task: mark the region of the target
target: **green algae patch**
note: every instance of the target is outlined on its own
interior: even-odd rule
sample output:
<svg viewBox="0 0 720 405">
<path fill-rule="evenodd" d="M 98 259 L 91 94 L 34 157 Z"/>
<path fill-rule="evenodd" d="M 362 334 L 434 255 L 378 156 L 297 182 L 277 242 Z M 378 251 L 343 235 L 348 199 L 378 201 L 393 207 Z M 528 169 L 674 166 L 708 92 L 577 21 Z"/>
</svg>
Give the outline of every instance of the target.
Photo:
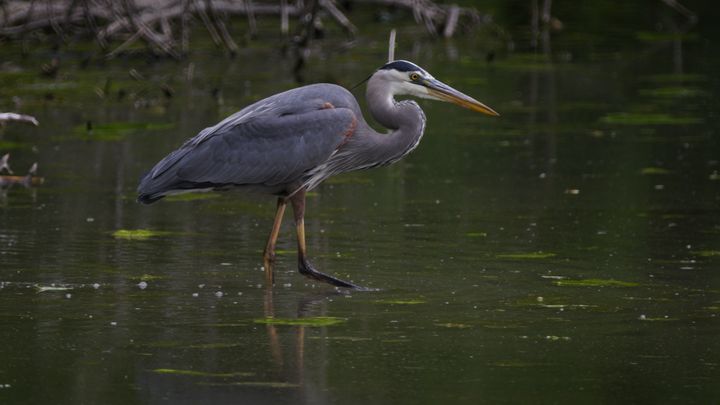
<svg viewBox="0 0 720 405">
<path fill-rule="evenodd" d="M 566 279 L 564 280 L 557 280 L 552 283 L 558 286 L 583 287 L 637 287 L 641 285 L 639 283 L 609 279 L 590 279 L 574 280 Z"/>
<path fill-rule="evenodd" d="M 112 235 L 115 239 L 132 240 L 146 240 L 155 237 L 162 236 L 166 236 L 171 234 L 171 232 L 165 231 L 157 231 L 145 229 L 137 229 L 133 230 L 127 229 L 121 229 L 112 233 Z"/>
<path fill-rule="evenodd" d="M 471 238 L 483 238 L 488 236 L 489 235 L 485 232 L 469 232 L 464 235 Z"/>
<path fill-rule="evenodd" d="M 691 252 L 694 254 L 703 257 L 720 257 L 720 251 L 716 250 L 700 250 L 702 251 L 697 251 Z"/>
<path fill-rule="evenodd" d="M 166 276 L 153 275 L 149 274 L 141 274 L 143 275 L 132 277 L 131 279 L 133 280 L 146 282 L 159 280 L 167 278 Z"/>
<path fill-rule="evenodd" d="M 551 258 L 556 256 L 556 253 L 546 252 L 530 252 L 526 253 L 514 253 L 500 254 L 496 255 L 497 258 L 504 259 L 532 260 L 545 259 Z"/>
<path fill-rule="evenodd" d="M 298 318 L 282 318 L 266 317 L 268 318 L 255 319 L 254 323 L 260 324 L 275 325 L 297 326 L 320 327 L 330 326 L 346 322 L 348 319 L 335 317 L 320 317 Z"/>
<path fill-rule="evenodd" d="M 658 167 L 647 167 L 640 170 L 640 174 L 645 175 L 667 175 L 673 173 L 673 172 L 667 169 L 662 168 Z"/>
<path fill-rule="evenodd" d="M 703 122 L 702 118 L 694 117 L 681 117 L 660 113 L 613 113 L 603 116 L 600 121 L 606 124 L 636 126 L 647 125 L 680 125 L 699 124 Z"/>
<path fill-rule="evenodd" d="M 255 375 L 255 373 L 249 372 L 237 372 L 221 373 L 207 372 L 192 370 L 177 369 L 163 368 L 159 368 L 151 371 L 158 374 L 171 375 L 176 375 L 198 377 L 232 378 L 235 377 L 250 377 Z"/>
<path fill-rule="evenodd" d="M 426 303 L 426 301 L 421 299 L 394 299 L 396 300 L 391 299 L 388 299 L 384 300 L 377 300 L 373 302 L 380 304 L 393 305 L 415 305 L 422 304 Z"/>
</svg>

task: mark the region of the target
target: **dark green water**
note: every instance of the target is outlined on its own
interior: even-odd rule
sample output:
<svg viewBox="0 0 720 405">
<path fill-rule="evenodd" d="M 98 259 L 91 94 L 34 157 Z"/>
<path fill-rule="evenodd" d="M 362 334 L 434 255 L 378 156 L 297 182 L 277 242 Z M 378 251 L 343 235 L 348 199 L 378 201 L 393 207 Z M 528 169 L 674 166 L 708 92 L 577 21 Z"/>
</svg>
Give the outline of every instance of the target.
<svg viewBox="0 0 720 405">
<path fill-rule="evenodd" d="M 12 187 L 0 193 L 0 403 L 339 403 L 715 403 L 720 400 L 720 155 L 716 37 L 708 18 L 684 35 L 657 35 L 655 22 L 673 18 L 657 3 L 614 11 L 618 24 L 605 32 L 568 11 L 564 29 L 529 51 L 525 21 L 510 30 L 517 42 L 514 52 L 499 51 L 491 63 L 486 62 L 487 41 L 478 36 L 446 42 L 428 40 L 419 28 L 401 31 L 398 56 L 416 61 L 439 78 L 487 103 L 503 115 L 494 119 L 444 104 L 421 102 L 429 119 L 425 137 L 416 152 L 392 167 L 341 176 L 326 182 L 309 197 L 306 221 L 310 256 L 320 269 L 381 291 L 342 293 L 296 274 L 294 229 L 287 220 L 280 236 L 275 288 L 265 287 L 260 254 L 272 223 L 274 199 L 231 192 L 141 206 L 134 201 L 138 176 L 187 138 L 258 98 L 295 86 L 289 65 L 275 50 L 256 44 L 231 61 L 214 50 L 194 54 L 192 80 L 188 80 L 189 62 L 151 62 L 131 57 L 81 69 L 84 53 L 64 55 L 57 79 L 36 74 L 52 53 L 41 49 L 24 60 L 8 45 L 1 74 L 0 109 L 35 114 L 42 126 L 8 125 L 0 135 L 0 155 L 10 151 L 12 168 L 21 174 L 36 160 L 46 184 L 35 188 Z M 331 41 L 309 61 L 306 79 L 353 85 L 385 61 L 384 25 L 375 37 L 365 37 L 347 51 Z M 127 238 L 139 229 L 157 232 L 144 238 Z M 176 92 L 168 100 L 160 89 L 165 84 Z M 129 69 L 136 69 L 146 80 L 130 79 Z M 23 94 L 20 109 L 10 98 Z"/>
</svg>

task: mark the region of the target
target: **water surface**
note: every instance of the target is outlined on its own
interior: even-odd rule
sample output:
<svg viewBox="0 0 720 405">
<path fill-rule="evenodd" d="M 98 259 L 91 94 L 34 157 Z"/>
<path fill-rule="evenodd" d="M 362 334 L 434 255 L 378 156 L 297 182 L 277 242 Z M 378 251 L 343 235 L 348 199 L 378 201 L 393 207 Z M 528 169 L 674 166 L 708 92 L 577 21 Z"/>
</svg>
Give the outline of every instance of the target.
<svg viewBox="0 0 720 405">
<path fill-rule="evenodd" d="M 525 22 L 514 29 L 521 49 L 500 53 L 489 63 L 484 40 L 473 37 L 446 42 L 430 40 L 411 28 L 403 33 L 399 55 L 423 65 L 438 78 L 474 96 L 503 113 L 497 120 L 444 104 L 421 102 L 429 121 L 421 146 L 403 161 L 389 168 L 343 175 L 326 182 L 309 196 L 306 221 L 309 252 L 318 268 L 380 291 L 366 292 L 339 291 L 303 278 L 296 272 L 295 237 L 288 217 L 281 233 L 275 288 L 265 286 L 261 254 L 274 212 L 274 199 L 231 192 L 168 200 L 146 207 L 134 202 L 137 179 L 158 160 L 194 133 L 261 97 L 296 86 L 286 61 L 273 48 L 250 47 L 236 60 L 221 59 L 213 49 L 194 54 L 191 80 L 187 80 L 190 62 L 148 62 L 136 56 L 82 70 L 70 55 L 59 79 L 42 78 L 17 57 L 20 73 L 4 71 L 3 110 L 14 109 L 10 96 L 24 93 L 22 111 L 38 117 L 41 127 L 9 126 L 0 133 L 0 153 L 10 152 L 17 173 L 37 161 L 46 184 L 36 188 L 13 187 L 0 193 L 0 402 L 7 403 L 273 403 L 709 403 L 720 399 L 718 345 L 720 302 L 720 174 L 717 109 L 719 59 L 710 49 L 712 30 L 700 24 L 689 37 L 651 37 L 652 26 L 642 18 L 603 34 L 578 19 L 564 21 L 570 28 L 545 38 L 536 50 L 524 46 Z M 305 78 L 310 81 L 332 81 L 351 87 L 384 61 L 384 38 L 381 33 L 344 52 L 338 43 L 311 58 Z M 617 13 L 628 18 L 643 16 L 643 11 L 630 7 Z M 129 69 L 140 71 L 145 80 L 130 79 Z M 162 86 L 172 87 L 173 97 L 163 96 Z"/>
</svg>

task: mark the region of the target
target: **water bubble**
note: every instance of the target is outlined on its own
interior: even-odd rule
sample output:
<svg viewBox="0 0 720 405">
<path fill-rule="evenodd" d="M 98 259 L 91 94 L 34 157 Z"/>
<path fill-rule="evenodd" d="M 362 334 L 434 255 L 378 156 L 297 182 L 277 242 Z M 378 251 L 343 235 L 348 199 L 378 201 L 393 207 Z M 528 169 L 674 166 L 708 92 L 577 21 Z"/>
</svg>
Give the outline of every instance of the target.
<svg viewBox="0 0 720 405">
<path fill-rule="evenodd" d="M 117 322 L 115 321 L 111 321 L 110 324 L 112 326 L 117 326 Z"/>
<path fill-rule="evenodd" d="M 148 285 L 147 282 L 143 281 L 142 281 L 137 284 L 138 288 L 140 288 L 142 290 L 146 289 Z"/>
<path fill-rule="evenodd" d="M 202 289 L 203 288 L 205 287 L 205 284 L 198 284 L 198 288 Z"/>
<path fill-rule="evenodd" d="M 99 283 L 95 283 L 91 286 L 95 289 L 97 289 L 101 286 L 100 285 Z"/>
<path fill-rule="evenodd" d="M 215 296 L 218 298 L 224 297 L 222 296 L 224 295 L 222 291 L 217 291 L 216 293 L 215 291 Z"/>
<path fill-rule="evenodd" d="M 73 295 L 69 293 L 68 292 L 65 296 L 66 299 L 70 299 L 72 296 Z"/>
<path fill-rule="evenodd" d="M 192 293 L 192 297 L 198 298 L 197 297 L 200 295 L 197 293 Z"/>
</svg>

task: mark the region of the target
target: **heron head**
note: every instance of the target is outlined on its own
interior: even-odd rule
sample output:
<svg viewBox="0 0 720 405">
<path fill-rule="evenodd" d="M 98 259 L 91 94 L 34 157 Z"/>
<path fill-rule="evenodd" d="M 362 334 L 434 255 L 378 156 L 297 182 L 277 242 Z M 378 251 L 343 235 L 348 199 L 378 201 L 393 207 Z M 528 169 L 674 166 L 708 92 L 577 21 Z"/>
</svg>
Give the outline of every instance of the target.
<svg viewBox="0 0 720 405">
<path fill-rule="evenodd" d="M 391 95 L 407 95 L 441 101 L 450 102 L 471 110 L 494 116 L 500 116 L 497 112 L 484 104 L 436 79 L 429 73 L 422 68 L 411 62 L 403 60 L 397 60 L 388 63 L 377 70 L 373 76 L 377 80 L 381 80 Z"/>
</svg>

